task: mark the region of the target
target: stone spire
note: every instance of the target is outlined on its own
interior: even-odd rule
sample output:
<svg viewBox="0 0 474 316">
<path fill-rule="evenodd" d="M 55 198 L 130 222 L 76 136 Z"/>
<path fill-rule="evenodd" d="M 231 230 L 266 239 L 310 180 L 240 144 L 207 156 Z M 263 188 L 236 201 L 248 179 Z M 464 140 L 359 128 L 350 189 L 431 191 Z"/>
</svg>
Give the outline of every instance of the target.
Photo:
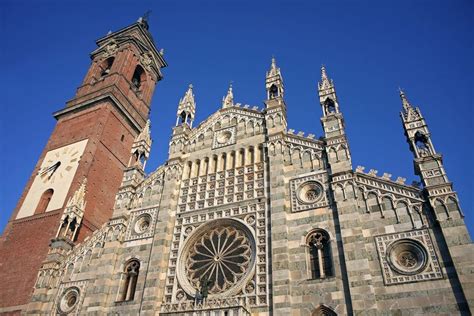
<svg viewBox="0 0 474 316">
<path fill-rule="evenodd" d="M 334 86 L 333 81 L 328 78 L 325 66 L 323 64 L 321 67 L 321 82 L 318 83 L 319 90 L 328 89 L 333 88 Z"/>
<path fill-rule="evenodd" d="M 151 142 L 152 142 L 150 134 L 150 120 L 147 120 L 146 124 L 142 131 L 141 132 L 135 139 L 135 143 L 144 142 L 150 146 L 151 146 Z"/>
<path fill-rule="evenodd" d="M 404 92 L 400 87 L 399 90 L 400 97 L 402 101 L 402 105 L 405 112 L 407 112 L 411 109 L 413 109 L 413 108 L 409 102 Z"/>
<path fill-rule="evenodd" d="M 193 85 L 189 83 L 188 89 L 185 94 L 184 97 L 180 99 L 178 108 L 177 113 L 177 119 L 176 126 L 183 124 L 188 124 L 191 128 L 195 115 L 196 104 L 193 92 Z"/>
<path fill-rule="evenodd" d="M 225 97 L 223 97 L 222 104 L 223 108 L 231 107 L 234 106 L 234 99 L 233 94 L 232 83 L 230 83 L 229 88 Z"/>
<path fill-rule="evenodd" d="M 272 57 L 271 67 L 269 71 L 267 73 L 267 77 L 275 76 L 278 75 L 282 75 L 280 74 L 280 70 L 276 65 L 276 61 L 275 57 Z"/>
</svg>

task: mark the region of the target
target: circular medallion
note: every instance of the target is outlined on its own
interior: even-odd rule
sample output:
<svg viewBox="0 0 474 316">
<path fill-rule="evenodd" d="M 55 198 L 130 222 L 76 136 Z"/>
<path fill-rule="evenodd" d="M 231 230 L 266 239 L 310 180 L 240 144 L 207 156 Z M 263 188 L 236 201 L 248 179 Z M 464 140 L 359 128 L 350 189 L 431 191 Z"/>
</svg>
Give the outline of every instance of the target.
<svg viewBox="0 0 474 316">
<path fill-rule="evenodd" d="M 207 292 L 211 298 L 218 296 L 234 295 L 247 283 L 251 276 L 251 272 L 255 261 L 255 241 L 250 231 L 242 221 L 234 219 L 219 219 L 203 225 L 194 231 L 188 238 L 178 260 L 178 279 L 182 287 L 189 295 L 194 296 L 196 291 Z"/>
<path fill-rule="evenodd" d="M 392 269 L 401 274 L 408 275 L 413 275 L 422 271 L 426 266 L 428 262 L 428 253 L 424 246 L 418 241 L 410 239 L 402 239 L 392 243 L 387 249 L 387 260 Z"/>
<path fill-rule="evenodd" d="M 72 287 L 67 289 L 66 289 L 59 302 L 58 307 L 59 311 L 62 313 L 70 313 L 77 305 L 79 301 L 79 289 L 76 287 Z"/>
<path fill-rule="evenodd" d="M 322 197 L 323 191 L 322 185 L 319 182 L 315 181 L 307 181 L 299 186 L 296 193 L 297 198 L 300 202 L 305 204 L 309 204 L 313 203 L 317 201 Z"/>
<path fill-rule="evenodd" d="M 152 220 L 151 216 L 148 214 L 142 214 L 136 219 L 134 227 L 134 230 L 136 234 L 142 234 L 148 231 L 150 227 Z"/>
<path fill-rule="evenodd" d="M 225 144 L 226 143 L 230 140 L 232 136 L 232 132 L 230 131 L 224 131 L 219 133 L 216 139 L 217 143 L 221 144 Z"/>
</svg>

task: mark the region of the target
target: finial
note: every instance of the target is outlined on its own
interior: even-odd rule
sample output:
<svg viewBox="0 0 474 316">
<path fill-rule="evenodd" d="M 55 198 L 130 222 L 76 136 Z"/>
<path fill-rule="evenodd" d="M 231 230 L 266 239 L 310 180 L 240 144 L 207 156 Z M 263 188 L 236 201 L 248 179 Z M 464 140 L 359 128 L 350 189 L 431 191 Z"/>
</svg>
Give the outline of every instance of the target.
<svg viewBox="0 0 474 316">
<path fill-rule="evenodd" d="M 406 113 L 411 107 L 411 106 L 403 90 L 399 87 L 399 94 L 402 101 L 402 104 L 403 108 L 405 111 Z"/>
<path fill-rule="evenodd" d="M 273 54 L 272 56 L 272 66 L 271 64 L 272 69 L 276 69 L 276 60 Z"/>
<path fill-rule="evenodd" d="M 151 10 L 149 10 L 145 12 L 142 17 L 138 17 L 140 18 L 136 21 L 141 24 L 148 30 L 149 26 L 148 23 L 148 19 L 151 12 Z"/>
<path fill-rule="evenodd" d="M 83 181 L 82 181 L 80 186 L 75 192 L 72 197 L 71 196 L 67 204 L 68 207 L 75 206 L 83 210 L 85 207 L 85 197 L 87 181 L 87 178 L 84 177 Z"/>
<path fill-rule="evenodd" d="M 321 65 L 321 77 L 324 81 L 325 78 L 327 80 L 328 79 L 325 66 L 323 65 Z"/>
<path fill-rule="evenodd" d="M 150 15 L 152 11 L 151 10 L 147 10 L 143 15 L 143 19 L 146 21 L 148 21 Z"/>
<path fill-rule="evenodd" d="M 193 89 L 193 86 L 191 82 L 188 87 L 190 88 L 188 89 Z"/>
<path fill-rule="evenodd" d="M 223 106 L 224 108 L 229 107 L 234 105 L 233 98 L 233 91 L 232 87 L 233 81 L 230 81 L 229 87 L 227 93 L 227 94 L 223 99 Z"/>
<path fill-rule="evenodd" d="M 333 84 L 332 80 L 329 80 L 328 76 L 327 75 L 326 69 L 324 65 L 321 65 L 321 82 L 318 83 L 318 87 L 320 90 L 323 89 L 327 89 L 331 88 Z"/>
</svg>

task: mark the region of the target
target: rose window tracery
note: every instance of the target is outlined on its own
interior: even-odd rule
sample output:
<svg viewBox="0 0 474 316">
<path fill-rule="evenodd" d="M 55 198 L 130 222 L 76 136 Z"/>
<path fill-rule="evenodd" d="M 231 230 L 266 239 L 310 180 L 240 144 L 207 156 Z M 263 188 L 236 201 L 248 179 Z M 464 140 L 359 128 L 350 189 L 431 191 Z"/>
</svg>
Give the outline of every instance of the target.
<svg viewBox="0 0 474 316">
<path fill-rule="evenodd" d="M 298 188 L 297 193 L 297 197 L 299 201 L 306 204 L 313 203 L 320 199 L 322 197 L 323 189 L 320 183 L 319 183 L 315 181 L 309 181 L 305 183 L 304 183 Z"/>
<path fill-rule="evenodd" d="M 387 258 L 390 265 L 392 269 L 401 274 L 410 275 L 416 274 L 423 270 L 426 266 L 428 262 L 428 254 L 425 248 L 422 244 L 415 240 L 409 239 L 402 239 L 392 243 L 387 250 Z"/>
<path fill-rule="evenodd" d="M 204 286 L 210 297 L 214 295 L 231 295 L 235 294 L 248 283 L 252 275 L 252 269 L 255 263 L 255 241 L 253 235 L 244 222 L 236 219 L 219 219 L 205 224 L 197 228 L 188 236 L 178 259 L 178 281 L 188 295 L 194 296 L 197 291 L 202 291 Z"/>
<path fill-rule="evenodd" d="M 77 305 L 77 304 L 79 300 L 79 289 L 76 287 L 71 287 L 65 291 L 60 300 L 58 306 L 59 311 L 63 314 L 71 312 Z"/>
<path fill-rule="evenodd" d="M 211 294 L 223 292 L 233 286 L 244 274 L 247 270 L 251 259 L 251 250 L 248 238 L 246 237 L 244 233 L 232 227 L 216 228 L 202 236 L 194 245 L 189 253 L 187 261 L 187 275 L 192 285 L 198 288 L 202 280 L 208 280 L 210 283 L 209 291 Z"/>
</svg>

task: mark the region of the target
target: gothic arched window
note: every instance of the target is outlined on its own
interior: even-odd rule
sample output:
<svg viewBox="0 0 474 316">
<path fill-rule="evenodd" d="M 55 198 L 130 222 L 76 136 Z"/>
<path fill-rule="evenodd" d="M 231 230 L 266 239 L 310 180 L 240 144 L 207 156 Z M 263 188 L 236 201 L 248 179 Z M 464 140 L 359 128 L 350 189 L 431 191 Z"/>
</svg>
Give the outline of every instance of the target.
<svg viewBox="0 0 474 316">
<path fill-rule="evenodd" d="M 134 73 L 132 77 L 132 83 L 133 87 L 137 90 L 139 90 L 142 84 L 145 79 L 145 73 L 143 69 L 140 65 L 137 65 L 135 69 Z"/>
<path fill-rule="evenodd" d="M 279 96 L 279 92 L 277 87 L 276 85 L 272 85 L 269 90 L 269 98 L 272 99 L 273 99 Z"/>
<path fill-rule="evenodd" d="M 325 230 L 317 229 L 308 235 L 307 240 L 307 245 L 309 249 L 309 263 L 311 274 L 312 279 L 320 279 L 328 277 L 333 276 L 332 263 L 330 244 L 330 239 L 329 234 Z"/>
<path fill-rule="evenodd" d="M 134 299 L 139 272 L 140 264 L 138 260 L 132 259 L 126 264 L 124 272 L 124 279 L 120 295 L 120 301 L 129 301 Z"/>
<path fill-rule="evenodd" d="M 415 146 L 422 152 L 427 152 L 429 151 L 428 142 L 426 135 L 425 135 L 419 131 L 418 130 L 415 134 L 414 143 L 415 141 Z"/>
<path fill-rule="evenodd" d="M 324 103 L 325 105 L 327 115 L 328 114 L 337 112 L 336 111 L 336 109 L 335 104 L 333 100 L 329 98 L 327 98 Z"/>
<path fill-rule="evenodd" d="M 53 195 L 54 191 L 53 189 L 47 189 L 42 195 L 35 211 L 35 215 L 36 214 L 44 213 L 46 210 L 50 202 Z"/>
<path fill-rule="evenodd" d="M 114 57 L 110 57 L 103 62 L 101 66 L 102 71 L 101 72 L 101 77 L 103 77 L 109 74 L 115 58 Z"/>
</svg>

